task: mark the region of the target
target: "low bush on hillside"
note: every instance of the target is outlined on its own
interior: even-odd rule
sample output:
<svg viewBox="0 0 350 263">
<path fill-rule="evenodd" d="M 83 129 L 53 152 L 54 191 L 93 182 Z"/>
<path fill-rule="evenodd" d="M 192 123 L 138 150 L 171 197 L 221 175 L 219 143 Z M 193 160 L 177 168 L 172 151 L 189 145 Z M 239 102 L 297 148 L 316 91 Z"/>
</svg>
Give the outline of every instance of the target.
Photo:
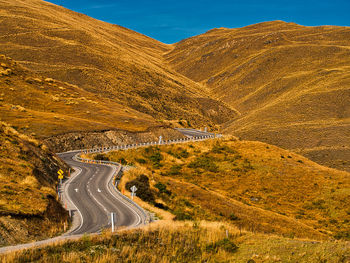
<svg viewBox="0 0 350 263">
<path fill-rule="evenodd" d="M 129 191 L 131 187 L 135 185 L 137 188 L 137 189 L 136 193 L 138 197 L 147 202 L 151 203 L 155 203 L 155 199 L 154 194 L 150 188 L 149 179 L 146 175 L 141 175 L 135 179 L 130 181 L 126 183 L 125 187 L 126 187 Z"/>
<path fill-rule="evenodd" d="M 189 168 L 200 168 L 207 171 L 214 172 L 218 172 L 218 167 L 214 161 L 213 160 L 213 159 L 207 156 L 198 156 L 200 157 L 196 157 L 196 159 L 190 163 L 188 165 Z"/>
<path fill-rule="evenodd" d="M 110 161 L 108 157 L 104 154 L 96 154 L 94 157 L 95 160 Z"/>
</svg>

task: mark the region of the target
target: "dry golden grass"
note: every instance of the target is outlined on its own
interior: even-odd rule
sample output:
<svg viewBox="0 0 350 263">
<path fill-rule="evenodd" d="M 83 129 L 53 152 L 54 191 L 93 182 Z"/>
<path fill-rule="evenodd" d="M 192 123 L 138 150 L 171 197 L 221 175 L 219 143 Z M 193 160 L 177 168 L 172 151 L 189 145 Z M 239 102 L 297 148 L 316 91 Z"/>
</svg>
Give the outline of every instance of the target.
<svg viewBox="0 0 350 263">
<path fill-rule="evenodd" d="M 133 113 L 128 115 L 135 115 L 140 119 L 144 119 L 146 114 L 154 120 L 176 120 L 185 119 L 193 125 L 206 123 L 213 125 L 230 119 L 235 113 L 225 105 L 210 98 L 202 85 L 198 84 L 179 74 L 163 63 L 163 53 L 170 50 L 171 46 L 166 45 L 155 40 L 125 28 L 96 20 L 92 18 L 40 0 L 14 0 L 0 3 L 0 14 L 2 18 L 2 26 L 0 30 L 0 47 L 3 53 L 17 61 L 23 66 L 44 76 L 40 81 L 35 81 L 36 77 L 28 79 L 41 85 L 55 85 L 55 79 L 76 85 L 81 88 L 82 96 L 98 104 L 106 110 L 103 115 L 97 110 L 85 109 L 93 115 L 89 117 L 82 113 L 86 119 L 96 120 L 96 128 L 105 129 L 111 126 L 100 127 L 97 120 L 102 122 L 105 114 L 114 116 L 113 121 L 117 123 L 113 127 L 119 125 L 119 109 L 134 109 Z M 54 93 L 48 97 L 47 103 L 61 105 L 70 105 L 75 108 L 82 108 L 83 101 L 61 97 L 61 93 L 71 93 L 61 84 L 60 94 Z M 107 98 L 114 102 L 108 105 Z M 128 122 L 132 122 L 136 118 L 131 118 Z M 81 122 L 78 127 L 86 124 Z M 61 111 L 65 112 L 64 107 Z"/>
<path fill-rule="evenodd" d="M 35 240 L 50 237 L 63 231 L 63 225 L 65 221 L 67 225 L 67 215 L 59 203 L 55 200 L 56 194 L 57 171 L 61 168 L 66 170 L 65 165 L 53 157 L 52 153 L 41 148 L 43 148 L 39 141 L 28 136 L 19 133 L 4 122 L 0 122 L 0 143 L 1 147 L 0 154 L 0 234 L 1 238 L 0 242 L 0 246 Z"/>
<path fill-rule="evenodd" d="M 349 238 L 350 219 L 349 214 L 350 178 L 348 173 L 321 166 L 297 154 L 273 146 L 258 142 L 240 141 L 226 139 L 178 145 L 161 146 L 158 151 L 157 148 L 142 148 L 134 150 L 112 152 L 107 154 L 110 160 L 136 165 L 137 169 L 126 172 L 126 176 L 122 181 L 121 187 L 124 188 L 125 182 L 135 178 L 141 174 L 146 174 L 150 179 L 150 183 L 158 196 L 178 218 L 185 218 L 217 220 L 230 220 L 235 224 L 251 231 L 278 233 L 283 235 L 300 237 L 321 238 L 332 236 L 339 238 Z M 160 182 L 172 193 L 169 195 L 158 191 L 155 187 Z"/>
<path fill-rule="evenodd" d="M 46 81 L 40 76 L 32 77 L 33 74 L 16 65 L 12 60 L 2 57 L 0 60 L 6 63 L 12 70 L 14 74 L 5 78 L 0 76 L 0 95 L 1 99 L 0 110 L 0 116 L 2 120 L 7 122 L 18 128 L 23 132 L 29 134 L 33 133 L 38 136 L 45 137 L 52 135 L 66 133 L 72 131 L 87 131 L 111 129 L 117 128 L 132 131 L 143 131 L 152 126 L 157 125 L 154 119 L 149 116 L 126 107 L 107 98 L 98 97 L 94 94 L 72 85 L 54 80 Z"/>
<path fill-rule="evenodd" d="M 116 236 L 107 231 L 100 236 L 84 237 L 78 240 L 58 243 L 50 246 L 5 254 L 0 256 L 0 260 L 5 263 L 16 262 L 148 262 L 233 262 L 245 263 L 249 260 L 255 260 L 249 262 L 306 262 L 310 263 L 329 262 L 335 263 L 348 261 L 350 255 L 349 242 L 317 242 L 309 240 L 288 239 L 270 235 L 255 234 L 247 232 L 242 232 L 225 223 L 199 221 L 201 222 L 173 222 L 169 224 L 154 224 L 139 230 L 120 231 Z"/>
<path fill-rule="evenodd" d="M 204 34 L 181 41 L 174 45 L 174 49 L 165 55 L 169 64 L 180 73 L 207 86 L 215 97 L 238 110 L 242 115 L 226 123 L 223 128 L 226 133 L 232 133 L 248 140 L 257 140 L 295 150 L 313 160 L 332 167 L 350 170 L 349 158 L 350 154 L 350 139 L 348 131 L 350 127 L 349 87 L 350 81 L 350 68 L 348 62 L 350 58 L 350 28 L 332 26 L 306 27 L 291 23 L 273 21 L 235 29 L 220 28 L 211 30 Z M 319 147 L 326 148 L 321 151 Z"/>
</svg>

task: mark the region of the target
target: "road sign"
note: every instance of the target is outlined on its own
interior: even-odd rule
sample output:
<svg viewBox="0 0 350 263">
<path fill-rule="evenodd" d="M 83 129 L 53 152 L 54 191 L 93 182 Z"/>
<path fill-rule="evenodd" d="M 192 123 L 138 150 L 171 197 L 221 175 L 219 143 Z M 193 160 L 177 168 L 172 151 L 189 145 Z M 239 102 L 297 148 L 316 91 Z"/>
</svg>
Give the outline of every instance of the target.
<svg viewBox="0 0 350 263">
<path fill-rule="evenodd" d="M 62 184 L 63 175 L 64 173 L 62 169 L 59 169 L 58 173 L 57 171 L 58 177 L 59 181 L 60 179 L 60 184 Z"/>
<path fill-rule="evenodd" d="M 137 187 L 135 185 L 130 188 L 130 189 L 132 192 L 133 193 L 137 191 Z"/>
</svg>

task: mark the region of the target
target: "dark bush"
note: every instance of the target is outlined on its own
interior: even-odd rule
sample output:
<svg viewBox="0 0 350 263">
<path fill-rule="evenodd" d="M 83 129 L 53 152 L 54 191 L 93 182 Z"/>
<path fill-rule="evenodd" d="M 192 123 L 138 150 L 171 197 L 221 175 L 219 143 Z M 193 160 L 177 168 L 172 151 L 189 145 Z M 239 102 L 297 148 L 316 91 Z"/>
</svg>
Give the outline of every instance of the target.
<svg viewBox="0 0 350 263">
<path fill-rule="evenodd" d="M 170 208 L 165 205 L 161 203 L 157 203 L 157 202 L 153 205 L 156 207 L 164 210 L 168 210 Z"/>
<path fill-rule="evenodd" d="M 155 201 L 155 199 L 154 194 L 150 188 L 149 182 L 149 178 L 145 175 L 140 175 L 139 177 L 126 183 L 125 187 L 129 190 L 134 184 L 136 186 L 138 190 L 136 192 L 137 196 L 141 198 L 143 200 L 150 203 L 154 203 Z"/>
<path fill-rule="evenodd" d="M 173 156 L 178 159 L 184 158 L 188 158 L 189 157 L 189 153 L 186 149 L 180 148 L 174 151 L 169 150 L 167 153 Z"/>
<path fill-rule="evenodd" d="M 173 212 L 175 216 L 174 220 L 193 220 L 193 218 L 191 214 L 185 211 L 181 210 L 178 209 Z"/>
<path fill-rule="evenodd" d="M 211 172 L 216 172 L 218 171 L 218 167 L 211 158 L 210 158 L 206 156 L 201 156 L 199 157 L 198 157 L 187 166 L 190 168 L 199 168 L 210 171 Z"/>
<path fill-rule="evenodd" d="M 157 183 L 153 186 L 156 186 L 154 187 L 158 189 L 160 193 L 164 193 L 168 195 L 171 195 L 171 191 L 166 188 L 166 185 L 160 182 Z"/>
<path fill-rule="evenodd" d="M 350 240 L 350 231 L 345 231 L 347 230 L 341 232 L 337 232 L 334 236 L 334 238 L 339 240 L 340 239 Z"/>
<path fill-rule="evenodd" d="M 160 152 L 160 151 L 159 147 L 151 147 L 153 146 L 145 148 L 145 151 L 144 156 L 149 159 L 152 163 L 152 165 L 156 168 L 158 168 L 162 166 L 161 163 L 160 163 L 163 158 Z"/>
<path fill-rule="evenodd" d="M 94 156 L 94 160 L 98 160 L 109 161 L 111 160 L 106 156 L 103 154 L 99 154 L 101 153 L 97 154 Z"/>
<path fill-rule="evenodd" d="M 127 165 L 128 163 L 125 158 L 121 157 L 122 158 L 119 158 L 118 162 L 119 162 L 123 165 Z"/>
<path fill-rule="evenodd" d="M 181 165 L 173 165 L 167 173 L 168 175 L 172 176 L 180 174 L 181 168 L 182 168 Z"/>
<path fill-rule="evenodd" d="M 233 221 L 240 219 L 234 214 L 232 212 L 229 216 L 229 219 Z"/>
<path fill-rule="evenodd" d="M 226 145 L 222 145 L 219 143 L 217 143 L 213 146 L 212 151 L 214 153 L 224 153 L 222 152 L 231 153 L 235 153 L 237 152 Z"/>
<path fill-rule="evenodd" d="M 135 161 L 141 164 L 145 164 L 146 162 L 146 160 L 141 158 L 137 158 L 139 159 L 135 159 Z"/>
</svg>

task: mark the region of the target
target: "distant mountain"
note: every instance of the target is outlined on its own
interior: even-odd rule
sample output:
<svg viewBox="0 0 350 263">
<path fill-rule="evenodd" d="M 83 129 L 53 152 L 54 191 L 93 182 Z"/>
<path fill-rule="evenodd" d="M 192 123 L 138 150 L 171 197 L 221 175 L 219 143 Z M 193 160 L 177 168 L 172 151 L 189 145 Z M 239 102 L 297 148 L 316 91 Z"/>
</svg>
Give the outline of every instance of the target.
<svg viewBox="0 0 350 263">
<path fill-rule="evenodd" d="M 142 131 L 161 125 L 176 125 L 200 127 L 208 126 L 214 129 L 220 125 L 224 133 L 230 133 L 249 140 L 257 140 L 277 145 L 297 152 L 327 166 L 350 170 L 350 59 L 350 28 L 331 26 L 307 27 L 280 21 L 267 22 L 236 29 L 218 28 L 172 45 L 167 45 L 128 29 L 100 21 L 41 0 L 12 0 L 0 2 L 0 53 L 5 55 L 3 64 L 11 57 L 15 67 L 22 68 L 15 74 L 1 74 L 0 83 L 2 104 L 0 118 L 11 124 L 43 136 L 48 136 L 76 131 L 110 130 L 119 128 L 131 131 Z M 11 110 L 12 104 L 36 111 L 32 120 L 18 118 Z M 28 75 L 37 78 L 47 84 L 27 83 Z M 20 93 L 12 97 L 8 93 L 10 87 Z M 52 89 L 46 88 L 46 93 L 39 87 L 53 85 Z M 53 78 L 53 83 L 46 83 L 45 78 Z M 9 68 L 6 64 L 0 71 L 5 72 Z M 38 95 L 42 100 L 34 100 Z M 19 94 L 25 95 L 23 100 Z M 83 102 L 84 98 L 90 102 Z"/>
<path fill-rule="evenodd" d="M 333 26 L 307 27 L 280 21 L 274 21 L 233 29 L 220 28 L 211 30 L 204 34 L 187 39 L 175 44 L 174 49 L 165 55 L 168 62 L 178 72 L 207 87 L 215 98 L 226 103 L 240 112 L 240 116 L 231 120 L 223 125 L 225 132 L 237 135 L 245 139 L 262 141 L 291 149 L 325 165 L 350 170 L 350 90 L 350 28 Z"/>
<path fill-rule="evenodd" d="M 173 70 L 163 62 L 163 53 L 170 51 L 172 47 L 120 26 L 109 24 L 49 3 L 39 0 L 13 0 L 0 2 L 0 52 L 18 62 L 23 67 L 45 78 L 49 77 L 59 81 L 75 85 L 79 88 L 100 100 L 112 100 L 118 107 L 112 105 L 100 116 L 101 120 L 110 115 L 117 115 L 125 110 L 119 107 L 134 109 L 133 117 L 145 118 L 145 114 L 153 118 L 153 122 L 161 120 L 184 120 L 193 125 L 207 126 L 222 123 L 232 118 L 236 113 L 226 105 L 210 98 L 205 87 L 181 75 Z M 107 130 L 112 125 L 105 125 Z M 77 129 L 72 127 L 66 131 Z M 114 121 L 119 122 L 116 117 Z"/>
</svg>

